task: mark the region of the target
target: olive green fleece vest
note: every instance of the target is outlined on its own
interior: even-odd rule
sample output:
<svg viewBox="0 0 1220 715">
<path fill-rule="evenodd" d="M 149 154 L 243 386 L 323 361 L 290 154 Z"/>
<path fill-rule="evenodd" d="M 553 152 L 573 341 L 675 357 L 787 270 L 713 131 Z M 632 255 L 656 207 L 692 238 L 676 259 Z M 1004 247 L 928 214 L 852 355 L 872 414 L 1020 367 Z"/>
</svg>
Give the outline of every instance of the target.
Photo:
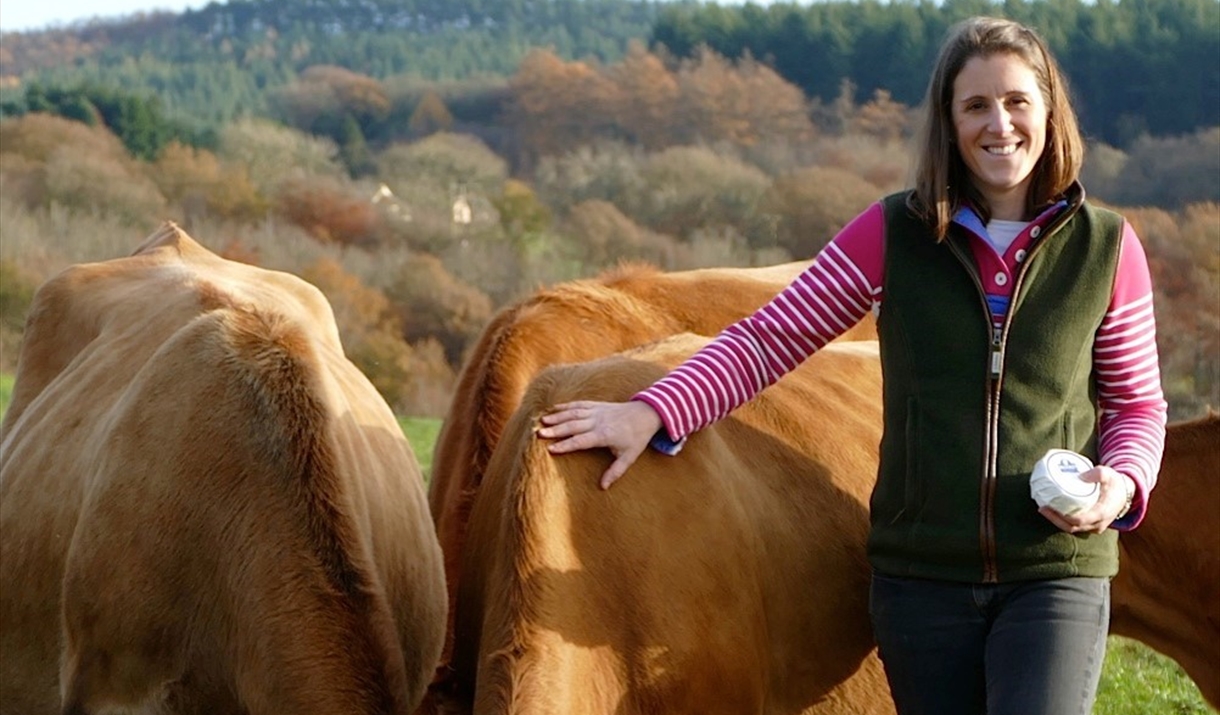
<svg viewBox="0 0 1220 715">
<path fill-rule="evenodd" d="M 886 221 L 884 299 L 878 322 L 884 382 L 885 424 L 878 481 L 871 500 L 870 561 L 878 571 L 892 575 L 969 582 L 1000 582 L 1075 576 L 1107 577 L 1117 573 L 1117 533 L 1075 536 L 1060 531 L 1040 514 L 1030 496 L 1029 475 L 1036 461 L 1052 448 L 1072 449 L 1096 461 L 1097 422 L 1092 354 L 1095 335 L 1111 299 L 1121 241 L 1122 217 L 1079 201 L 1046 227 L 1019 268 L 998 357 L 989 312 L 965 229 L 953 224 L 945 241 L 937 244 L 926 225 L 908 211 L 905 192 L 884 199 Z"/>
</svg>

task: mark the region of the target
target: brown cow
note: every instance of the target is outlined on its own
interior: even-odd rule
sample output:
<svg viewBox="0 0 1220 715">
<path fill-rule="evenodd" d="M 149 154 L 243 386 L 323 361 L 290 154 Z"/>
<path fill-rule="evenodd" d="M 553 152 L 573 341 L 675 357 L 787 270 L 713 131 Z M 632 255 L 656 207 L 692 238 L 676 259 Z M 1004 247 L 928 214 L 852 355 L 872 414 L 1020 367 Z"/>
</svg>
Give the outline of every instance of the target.
<svg viewBox="0 0 1220 715">
<path fill-rule="evenodd" d="M 1199 687 L 1201 693 L 1213 707 L 1220 709 L 1220 415 L 1213 413 L 1204 418 L 1169 425 L 1160 477 L 1145 520 L 1137 529 L 1120 537 L 1120 571 L 1113 584 L 1111 632 L 1139 640 L 1176 660 Z"/>
<path fill-rule="evenodd" d="M 810 264 L 806 261 L 754 269 L 707 269 L 668 273 L 641 266 L 624 266 L 594 279 L 575 281 L 544 289 L 497 314 L 483 332 L 462 371 L 435 448 L 429 492 L 430 507 L 444 554 L 451 606 L 458 585 L 467 518 L 494 447 L 530 381 L 547 365 L 588 361 L 683 332 L 712 335 L 766 303 Z M 872 340 L 877 335 L 871 316 L 839 340 Z M 451 627 L 443 661 L 447 663 L 451 642 Z"/>
<path fill-rule="evenodd" d="M 166 714 L 408 714 L 418 704 L 435 668 L 443 642 L 446 603 L 440 550 L 428 514 L 419 466 L 388 407 L 364 376 L 344 357 L 331 309 L 318 290 L 292 276 L 222 260 L 167 223 L 129 258 L 72 267 L 41 287 L 31 308 L 12 401 L 0 434 L 0 711 L 19 715 L 99 713 L 117 709 Z"/>
<path fill-rule="evenodd" d="M 532 384 L 494 452 L 472 511 L 455 622 L 456 641 L 444 706 L 455 712 L 610 715 L 889 713 L 894 712 L 870 632 L 867 610 L 869 571 L 865 554 L 868 496 L 874 481 L 881 424 L 879 363 L 875 343 L 833 344 L 734 414 L 693 436 L 679 457 L 644 454 L 632 468 L 633 476 L 608 493 L 596 488 L 609 456 L 600 451 L 553 458 L 534 434 L 538 418 L 550 405 L 574 399 L 622 400 L 660 376 L 706 340 L 683 336 L 597 362 L 547 369 Z"/>
<path fill-rule="evenodd" d="M 610 457 L 594 451 L 553 459 L 532 432 L 548 405 L 576 398 L 619 400 L 656 378 L 701 343 L 688 336 L 599 362 L 547 370 L 530 389 L 493 457 L 474 507 L 456 614 L 456 643 L 448 680 L 433 687 L 429 707 L 453 713 L 820 713 L 892 712 L 892 708 L 868 630 L 864 542 L 880 424 L 877 354 L 860 354 L 864 346 L 833 345 L 725 420 L 695 435 L 677 459 L 646 453 L 632 468 L 634 476 L 609 493 L 595 489 Z M 1123 568 L 1114 585 L 1113 632 L 1137 638 L 1179 661 L 1214 705 L 1220 666 L 1220 561 L 1213 537 L 1220 531 L 1220 418 L 1170 425 L 1160 485 L 1144 525 L 1122 538 Z"/>
</svg>

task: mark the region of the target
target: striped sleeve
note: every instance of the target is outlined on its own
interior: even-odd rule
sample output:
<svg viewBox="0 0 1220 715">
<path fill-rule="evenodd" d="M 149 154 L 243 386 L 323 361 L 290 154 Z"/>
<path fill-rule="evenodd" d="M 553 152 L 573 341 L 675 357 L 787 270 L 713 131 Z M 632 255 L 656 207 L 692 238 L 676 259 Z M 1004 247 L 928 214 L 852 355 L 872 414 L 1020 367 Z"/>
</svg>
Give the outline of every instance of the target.
<svg viewBox="0 0 1220 715">
<path fill-rule="evenodd" d="M 1132 478 L 1137 486 L 1136 495 L 1129 513 L 1112 525 L 1119 530 L 1129 530 L 1138 526 L 1145 514 L 1149 494 L 1156 483 L 1164 445 L 1167 405 L 1162 392 L 1156 342 L 1151 281 L 1145 253 L 1133 229 L 1126 223 L 1111 304 L 1096 335 L 1093 359 L 1098 382 L 1098 397 L 1101 414 L 1099 456 L 1102 463 Z"/>
<path fill-rule="evenodd" d="M 660 416 L 670 438 L 676 442 L 723 417 L 800 364 L 827 343 L 856 324 L 880 299 L 884 221 L 881 205 L 876 203 L 846 226 L 816 257 L 810 266 L 770 302 L 750 316 L 722 331 L 715 339 L 652 386 L 632 397 L 651 405 Z"/>
</svg>

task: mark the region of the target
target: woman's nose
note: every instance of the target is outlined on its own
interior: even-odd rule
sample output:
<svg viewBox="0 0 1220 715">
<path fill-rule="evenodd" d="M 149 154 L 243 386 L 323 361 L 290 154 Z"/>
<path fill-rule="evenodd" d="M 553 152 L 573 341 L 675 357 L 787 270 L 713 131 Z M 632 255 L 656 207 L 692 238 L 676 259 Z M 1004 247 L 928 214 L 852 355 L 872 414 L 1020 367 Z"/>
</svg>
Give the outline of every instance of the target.
<svg viewBox="0 0 1220 715">
<path fill-rule="evenodd" d="M 999 134 L 1005 134 L 1012 128 L 1011 115 L 1006 109 L 1001 106 L 993 108 L 989 116 L 988 129 L 994 133 Z"/>
</svg>

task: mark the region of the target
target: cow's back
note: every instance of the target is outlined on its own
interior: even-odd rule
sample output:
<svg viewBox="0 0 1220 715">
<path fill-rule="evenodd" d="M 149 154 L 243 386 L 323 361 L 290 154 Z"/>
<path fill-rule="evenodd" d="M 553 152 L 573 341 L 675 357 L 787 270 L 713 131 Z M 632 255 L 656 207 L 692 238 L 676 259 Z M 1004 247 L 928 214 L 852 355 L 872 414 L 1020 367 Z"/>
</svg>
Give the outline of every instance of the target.
<svg viewBox="0 0 1220 715">
<path fill-rule="evenodd" d="M 0 656 L 4 713 L 58 712 L 60 662 L 67 705 L 89 708 L 162 700 L 171 712 L 279 712 L 290 709 L 338 712 L 407 712 L 417 700 L 439 652 L 445 607 L 438 548 L 427 517 L 418 466 L 384 402 L 342 354 L 329 308 L 316 289 L 285 275 L 221 261 L 170 225 L 131 258 L 71 269 L 40 290 L 31 314 L 10 412 L 5 421 L 0 487 L 4 558 L 0 562 Z"/>
<path fill-rule="evenodd" d="M 867 497 L 874 479 L 880 426 L 879 376 L 875 347 L 829 348 L 728 418 L 694 435 L 677 458 L 647 452 L 609 493 L 595 486 L 610 457 L 601 450 L 553 458 L 533 433 L 539 416 L 553 403 L 570 399 L 621 400 L 655 379 L 702 342 L 688 337 L 617 358 L 547 370 L 533 383 L 494 454 L 472 514 L 455 627 L 453 704 L 481 713 L 882 713 L 893 711 L 867 625 Z"/>
</svg>

